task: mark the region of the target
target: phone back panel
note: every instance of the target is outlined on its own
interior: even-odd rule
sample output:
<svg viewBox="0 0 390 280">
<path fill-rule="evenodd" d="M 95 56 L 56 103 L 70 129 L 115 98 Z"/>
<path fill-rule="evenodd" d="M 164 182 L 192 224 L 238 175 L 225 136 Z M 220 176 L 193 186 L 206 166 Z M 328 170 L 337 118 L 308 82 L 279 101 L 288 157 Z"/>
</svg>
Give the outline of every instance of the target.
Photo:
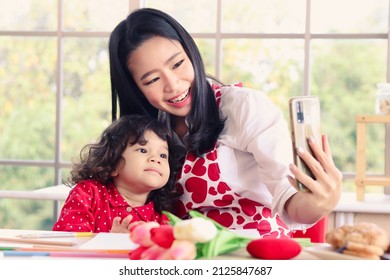
<svg viewBox="0 0 390 280">
<path fill-rule="evenodd" d="M 311 171 L 296 153 L 296 148 L 301 147 L 313 155 L 307 141 L 309 137 L 313 137 L 317 143 L 321 145 L 322 142 L 321 137 L 322 132 L 321 131 L 320 106 L 319 99 L 314 96 L 299 96 L 295 97 L 292 97 L 289 102 L 290 120 L 290 127 L 293 147 L 294 159 L 294 163 L 304 172 L 313 178 L 314 177 Z M 305 190 L 305 187 L 299 182 L 297 182 L 299 189 Z"/>
</svg>

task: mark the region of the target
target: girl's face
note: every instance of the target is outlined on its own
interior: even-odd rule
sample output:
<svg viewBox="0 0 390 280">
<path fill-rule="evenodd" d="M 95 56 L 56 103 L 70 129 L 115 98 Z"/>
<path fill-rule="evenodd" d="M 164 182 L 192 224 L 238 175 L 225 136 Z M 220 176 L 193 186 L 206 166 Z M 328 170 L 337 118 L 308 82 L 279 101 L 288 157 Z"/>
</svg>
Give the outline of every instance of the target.
<svg viewBox="0 0 390 280">
<path fill-rule="evenodd" d="M 191 90 L 194 80 L 194 72 L 192 63 L 179 42 L 161 37 L 154 37 L 146 41 L 131 54 L 128 60 L 128 66 L 136 83 L 147 99 L 154 107 L 160 110 L 179 117 L 185 117 L 189 114 L 191 106 Z"/>
<path fill-rule="evenodd" d="M 155 189 L 158 189 L 164 186 L 168 181 L 170 173 L 170 169 L 168 159 L 168 146 L 167 142 L 158 137 L 154 132 L 147 130 L 149 131 L 145 131 L 144 137 L 146 141 L 146 144 L 135 143 L 134 145 L 128 145 L 122 155 L 123 159 L 112 174 L 114 178 L 114 182 L 118 188 L 125 189 L 137 195 L 141 195 L 146 194 Z"/>
</svg>

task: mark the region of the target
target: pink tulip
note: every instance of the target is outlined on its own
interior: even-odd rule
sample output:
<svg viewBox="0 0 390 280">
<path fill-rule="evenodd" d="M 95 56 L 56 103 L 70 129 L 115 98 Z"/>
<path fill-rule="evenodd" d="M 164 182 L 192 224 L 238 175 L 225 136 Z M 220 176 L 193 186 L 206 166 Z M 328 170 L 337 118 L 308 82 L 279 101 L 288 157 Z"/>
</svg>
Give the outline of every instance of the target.
<svg viewBox="0 0 390 280">
<path fill-rule="evenodd" d="M 153 245 L 154 243 L 151 239 L 151 235 L 150 231 L 152 228 L 156 228 L 160 226 L 157 222 L 148 222 L 137 225 L 130 232 L 130 239 L 135 243 L 145 247 L 149 247 Z"/>
<path fill-rule="evenodd" d="M 143 252 L 149 248 L 150 247 L 139 246 L 139 247 L 135 249 L 129 253 L 129 258 L 132 260 L 141 260 Z"/>
<path fill-rule="evenodd" d="M 156 260 L 161 259 L 161 256 L 165 253 L 166 249 L 161 247 L 157 245 L 153 245 L 149 247 L 141 254 L 141 259 L 144 260 Z"/>
<path fill-rule="evenodd" d="M 175 240 L 172 245 L 169 249 L 167 253 L 169 254 L 169 259 L 174 260 L 191 260 L 195 259 L 196 255 L 196 245 L 193 243 L 189 241 L 185 240 Z"/>
<path fill-rule="evenodd" d="M 156 227 L 151 229 L 150 231 L 151 239 L 153 242 L 161 247 L 166 248 L 170 248 L 172 244 L 175 239 L 173 233 L 173 226 L 171 225 L 161 225 L 160 227 Z"/>
</svg>

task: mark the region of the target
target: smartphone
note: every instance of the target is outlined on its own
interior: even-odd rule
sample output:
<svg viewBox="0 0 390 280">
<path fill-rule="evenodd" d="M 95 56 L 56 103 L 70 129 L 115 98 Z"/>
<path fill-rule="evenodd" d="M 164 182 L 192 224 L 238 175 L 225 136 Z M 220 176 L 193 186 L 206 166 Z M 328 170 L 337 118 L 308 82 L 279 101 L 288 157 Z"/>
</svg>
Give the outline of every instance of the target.
<svg viewBox="0 0 390 280">
<path fill-rule="evenodd" d="M 305 173 L 315 179 L 315 178 L 310 169 L 298 155 L 295 150 L 300 147 L 314 156 L 308 144 L 308 138 L 313 137 L 316 142 L 322 145 L 321 117 L 320 104 L 318 97 L 314 96 L 294 96 L 289 101 L 290 124 L 294 161 L 295 165 Z M 299 190 L 306 191 L 308 190 L 302 183 L 296 180 L 297 185 Z"/>
</svg>

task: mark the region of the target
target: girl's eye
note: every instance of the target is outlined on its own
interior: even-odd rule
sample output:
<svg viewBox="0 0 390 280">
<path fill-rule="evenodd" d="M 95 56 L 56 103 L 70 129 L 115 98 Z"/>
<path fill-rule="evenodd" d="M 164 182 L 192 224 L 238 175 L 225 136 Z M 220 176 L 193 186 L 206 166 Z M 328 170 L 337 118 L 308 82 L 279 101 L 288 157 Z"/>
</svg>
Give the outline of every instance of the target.
<svg viewBox="0 0 390 280">
<path fill-rule="evenodd" d="M 138 151 L 142 153 L 147 153 L 147 150 L 143 148 L 139 148 Z"/>
<path fill-rule="evenodd" d="M 161 154 L 160 157 L 164 159 L 167 159 L 168 157 L 168 155 L 166 154 Z"/>
<path fill-rule="evenodd" d="M 184 61 L 184 59 L 181 60 L 175 64 L 174 63 L 173 69 L 175 69 L 179 67 L 181 64 L 182 66 L 182 64 Z"/>
</svg>

